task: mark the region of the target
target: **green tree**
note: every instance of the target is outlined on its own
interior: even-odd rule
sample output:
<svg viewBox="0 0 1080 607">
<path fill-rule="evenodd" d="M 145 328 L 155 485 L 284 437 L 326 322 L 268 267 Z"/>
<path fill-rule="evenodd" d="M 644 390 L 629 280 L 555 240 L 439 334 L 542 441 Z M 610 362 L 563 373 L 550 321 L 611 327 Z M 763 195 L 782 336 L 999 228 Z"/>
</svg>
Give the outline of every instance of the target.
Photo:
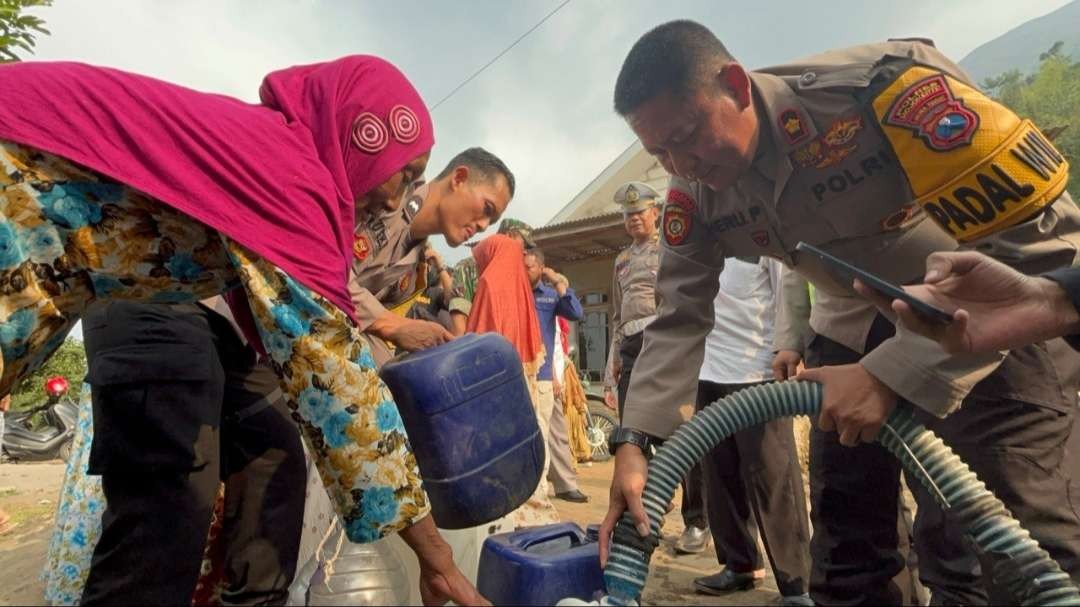
<svg viewBox="0 0 1080 607">
<path fill-rule="evenodd" d="M 77 400 L 87 369 L 87 364 L 83 342 L 72 338 L 67 338 L 43 366 L 22 379 L 12 392 L 12 407 L 18 409 L 42 402 L 45 396 L 44 385 L 46 379 L 56 375 L 63 375 L 71 386 L 70 395 Z"/>
<path fill-rule="evenodd" d="M 1069 160 L 1071 167 L 1068 189 L 1074 200 L 1080 201 L 1080 64 L 1061 53 L 1063 43 L 1055 42 L 1047 51 L 1041 54 L 1039 68 L 1035 73 L 1025 76 L 1016 69 L 986 80 L 981 84 L 990 94 L 1023 117 L 1030 118 L 1045 132 L 1053 136 L 1055 145 Z"/>
<path fill-rule="evenodd" d="M 25 9 L 51 6 L 53 0 L 0 0 L 0 62 L 18 61 L 19 57 L 16 53 L 20 51 L 28 53 L 33 53 L 37 35 L 50 33 L 44 26 L 44 21 L 39 17 L 23 13 Z"/>
</svg>

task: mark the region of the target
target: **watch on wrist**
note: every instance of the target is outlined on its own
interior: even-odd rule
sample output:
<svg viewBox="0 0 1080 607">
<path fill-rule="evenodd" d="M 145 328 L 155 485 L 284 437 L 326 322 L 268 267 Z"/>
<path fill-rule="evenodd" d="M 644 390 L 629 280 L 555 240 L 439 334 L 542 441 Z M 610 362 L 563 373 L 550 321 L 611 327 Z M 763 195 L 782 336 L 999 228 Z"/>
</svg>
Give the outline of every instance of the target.
<svg viewBox="0 0 1080 607">
<path fill-rule="evenodd" d="M 650 435 L 644 432 L 630 428 L 620 427 L 613 432 L 609 438 L 609 453 L 614 456 L 618 447 L 623 444 L 628 443 L 633 444 L 640 448 L 647 458 L 651 456 L 651 447 L 655 441 Z"/>
</svg>

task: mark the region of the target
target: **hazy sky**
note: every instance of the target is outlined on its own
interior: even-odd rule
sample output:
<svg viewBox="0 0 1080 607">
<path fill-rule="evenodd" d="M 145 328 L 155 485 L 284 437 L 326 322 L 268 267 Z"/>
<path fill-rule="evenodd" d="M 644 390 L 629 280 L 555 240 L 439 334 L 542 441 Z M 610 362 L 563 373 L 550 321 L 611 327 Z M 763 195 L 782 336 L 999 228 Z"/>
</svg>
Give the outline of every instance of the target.
<svg viewBox="0 0 1080 607">
<path fill-rule="evenodd" d="M 908 0 L 904 2 L 849 0 L 731 2 L 719 0 L 574 0 L 435 112 L 436 142 L 428 174 L 437 173 L 456 151 L 479 144 L 504 158 L 518 178 L 517 196 L 507 213 L 537 226 L 547 221 L 634 140 L 631 133 L 611 109 L 612 86 L 622 60 L 637 37 L 653 26 L 674 18 L 691 18 L 710 26 L 740 60 L 751 67 L 775 64 L 834 47 L 906 36 L 931 37 L 944 52 L 958 61 L 974 48 L 1025 21 L 1061 7 L 1067 0 L 988 1 L 984 0 Z M 53 7 L 37 10 L 53 33 L 40 39 L 34 58 L 80 60 L 144 73 L 196 88 L 255 101 L 263 74 L 289 65 L 322 61 L 353 53 L 378 54 L 400 66 L 430 105 L 435 103 L 563 0 L 457 0 L 453 1 L 363 0 L 246 0 L 56 0 Z M 450 261 L 463 256 L 464 250 L 451 251 L 438 241 Z"/>
<path fill-rule="evenodd" d="M 635 39 L 652 26 L 673 18 L 691 18 L 709 25 L 740 60 L 752 67 L 778 63 L 830 48 L 903 36 L 930 36 L 945 53 L 958 60 L 974 48 L 1027 20 L 1066 4 L 1063 0 L 994 1 L 978 0 L 875 2 L 841 0 L 810 2 L 781 1 L 731 2 L 714 0 L 616 1 L 574 0 L 435 112 L 436 140 L 431 166 L 436 173 L 457 150 L 480 144 L 504 158 L 518 177 L 518 194 L 508 213 L 537 226 L 546 222 L 634 139 L 631 133 L 611 109 L 612 85 L 622 60 Z M 246 1 L 56 0 L 53 7 L 39 10 L 53 34 L 39 40 L 36 59 L 75 59 L 145 73 L 199 89 L 224 93 L 254 102 L 263 74 L 288 65 L 326 60 L 353 53 L 377 54 L 394 62 L 408 75 L 430 106 L 561 2 L 557 0 L 360 1 L 272 0 Z"/>
</svg>

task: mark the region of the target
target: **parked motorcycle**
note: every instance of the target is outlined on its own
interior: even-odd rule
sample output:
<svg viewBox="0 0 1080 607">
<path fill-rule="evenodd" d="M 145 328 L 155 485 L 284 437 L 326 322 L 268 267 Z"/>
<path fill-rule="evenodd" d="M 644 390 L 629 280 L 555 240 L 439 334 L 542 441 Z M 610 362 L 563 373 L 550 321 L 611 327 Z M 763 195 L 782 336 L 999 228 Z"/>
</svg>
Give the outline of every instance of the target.
<svg viewBox="0 0 1080 607">
<path fill-rule="evenodd" d="M 586 439 L 592 451 L 591 458 L 593 462 L 602 462 L 610 459 L 608 440 L 611 434 L 619 425 L 616 412 L 608 408 L 604 403 L 602 391 L 598 388 L 594 388 L 586 372 L 582 371 L 580 377 L 586 395 L 587 403 L 585 418 L 586 428 Z"/>
<path fill-rule="evenodd" d="M 46 402 L 28 409 L 4 413 L 4 431 L 0 459 L 7 461 L 43 461 L 57 459 L 67 460 L 71 455 L 78 414 L 78 405 L 67 395 L 68 383 L 61 377 L 53 377 L 46 381 L 45 391 L 47 396 Z M 38 412 L 42 414 L 42 423 L 31 425 Z"/>
</svg>

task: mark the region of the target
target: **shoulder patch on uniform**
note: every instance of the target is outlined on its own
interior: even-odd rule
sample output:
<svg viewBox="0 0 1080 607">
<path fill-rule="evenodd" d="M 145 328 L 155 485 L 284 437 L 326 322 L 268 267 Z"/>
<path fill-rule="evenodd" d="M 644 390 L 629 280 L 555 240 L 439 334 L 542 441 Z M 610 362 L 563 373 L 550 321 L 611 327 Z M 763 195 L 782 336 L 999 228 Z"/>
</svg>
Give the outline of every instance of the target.
<svg viewBox="0 0 1080 607">
<path fill-rule="evenodd" d="M 670 204 L 665 206 L 662 222 L 665 241 L 670 245 L 679 246 L 689 235 L 692 228 L 692 213 L 681 205 L 675 204 Z"/>
<path fill-rule="evenodd" d="M 422 208 L 423 200 L 418 196 L 412 196 L 403 206 L 403 214 L 405 219 L 410 222 Z"/>
<path fill-rule="evenodd" d="M 925 143 L 928 148 L 942 152 L 970 144 L 979 123 L 979 116 L 954 95 L 944 74 L 938 73 L 919 80 L 900 92 L 882 120 L 886 124 L 910 130 Z"/>
<path fill-rule="evenodd" d="M 1052 203 L 1062 194 L 1068 182 L 1068 160 L 1050 143 L 1030 120 L 1024 119 L 972 86 L 937 69 L 916 65 L 906 69 L 872 101 L 874 113 L 910 185 L 914 200 L 927 215 L 961 243 L 973 242 L 1012 226 Z M 888 226 L 905 222 L 900 214 L 883 218 Z"/>
<path fill-rule="evenodd" d="M 354 257 L 359 261 L 364 262 L 371 252 L 371 244 L 366 234 L 361 234 L 355 237 L 353 248 Z"/>
<path fill-rule="evenodd" d="M 670 205 L 676 205 L 686 210 L 691 212 L 695 210 L 696 204 L 691 194 L 682 190 L 671 188 L 667 194 L 667 203 Z"/>
<path fill-rule="evenodd" d="M 800 167 L 822 169 L 836 165 L 850 155 L 858 146 L 853 140 L 858 132 L 863 126 L 863 120 L 861 116 L 847 116 L 833 122 L 824 133 L 804 146 L 797 149 L 791 154 L 792 158 Z"/>
<path fill-rule="evenodd" d="M 667 202 L 664 206 L 663 216 L 661 222 L 665 240 L 668 244 L 676 246 L 682 243 L 690 234 L 693 223 L 692 217 L 696 204 L 691 194 L 680 189 L 670 188 L 667 194 Z"/>
<path fill-rule="evenodd" d="M 788 144 L 796 144 L 802 141 L 807 137 L 808 133 L 803 117 L 797 109 L 786 109 L 781 112 L 778 117 L 779 128 L 786 138 Z"/>
</svg>

